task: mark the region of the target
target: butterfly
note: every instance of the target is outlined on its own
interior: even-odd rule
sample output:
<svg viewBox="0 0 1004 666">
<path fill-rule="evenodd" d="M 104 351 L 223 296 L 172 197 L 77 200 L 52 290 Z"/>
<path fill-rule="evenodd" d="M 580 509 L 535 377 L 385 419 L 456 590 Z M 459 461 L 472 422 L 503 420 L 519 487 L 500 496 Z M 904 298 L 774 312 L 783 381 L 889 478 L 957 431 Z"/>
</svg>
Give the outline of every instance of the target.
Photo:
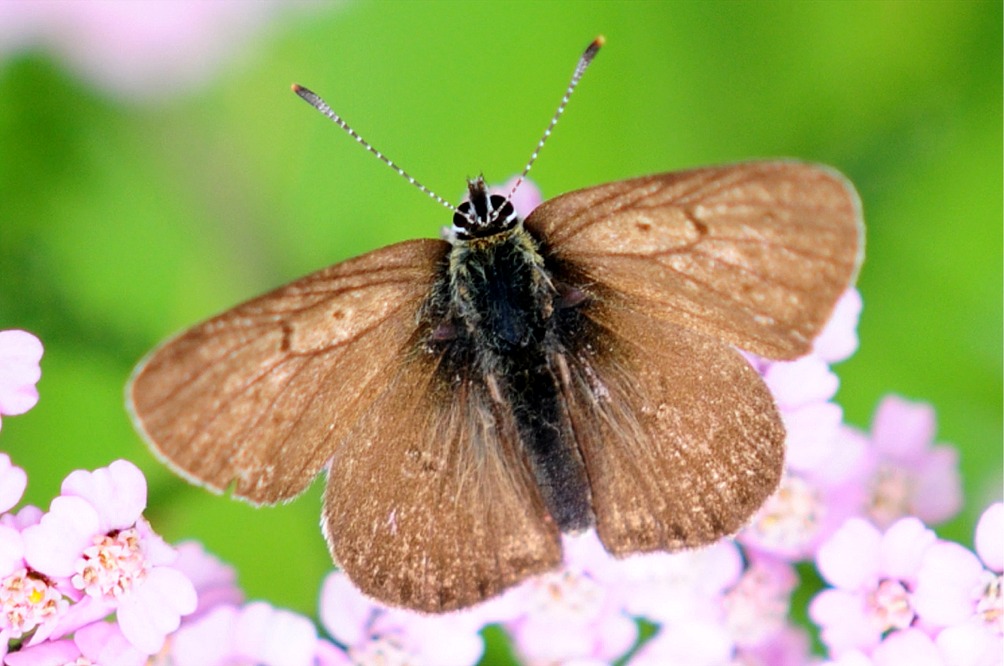
<svg viewBox="0 0 1004 666">
<path fill-rule="evenodd" d="M 771 359 L 793 359 L 806 353 L 860 266 L 863 233 L 859 200 L 848 180 L 830 168 L 792 161 L 762 161 L 646 176 L 565 193 L 540 205 L 523 221 L 505 196 L 490 193 L 482 178 L 471 180 L 447 238 L 404 241 L 331 266 L 222 313 L 159 346 L 136 368 L 127 394 L 134 423 L 156 453 L 192 482 L 263 505 L 291 500 L 326 470 L 322 527 L 334 560 L 363 592 L 387 604 L 438 613 L 470 606 L 562 563 L 561 535 L 594 528 L 605 549 L 615 556 L 698 547 L 738 531 L 779 484 L 784 458 L 784 427 L 767 386 L 737 348 Z M 309 90 L 295 90 L 342 125 L 341 120 Z"/>
</svg>

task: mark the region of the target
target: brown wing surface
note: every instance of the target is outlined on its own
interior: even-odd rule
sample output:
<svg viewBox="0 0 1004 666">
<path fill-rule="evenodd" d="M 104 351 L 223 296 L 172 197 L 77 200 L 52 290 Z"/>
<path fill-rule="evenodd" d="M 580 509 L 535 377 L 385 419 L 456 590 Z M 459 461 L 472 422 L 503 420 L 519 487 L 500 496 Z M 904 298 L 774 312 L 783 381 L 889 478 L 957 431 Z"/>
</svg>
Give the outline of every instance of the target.
<svg viewBox="0 0 1004 666">
<path fill-rule="evenodd" d="M 793 358 L 805 353 L 831 312 L 834 304 L 856 275 L 862 253 L 863 235 L 858 198 L 849 182 L 831 169 L 794 162 L 756 162 L 650 176 L 574 191 L 543 203 L 526 220 L 527 229 L 544 239 L 549 249 L 558 257 L 582 269 L 590 279 L 629 296 L 632 306 L 659 318 L 698 330 L 770 358 Z"/>
<path fill-rule="evenodd" d="M 398 369 L 389 367 L 415 332 L 417 312 L 449 247 L 443 241 L 419 240 L 397 244 L 324 269 L 221 314 L 161 345 L 136 369 L 127 392 L 134 421 L 153 449 L 184 476 L 219 492 L 234 483 L 234 494 L 256 503 L 274 503 L 300 494 L 310 483 L 352 427 L 378 396 L 380 388 Z"/>
<path fill-rule="evenodd" d="M 608 302 L 589 307 L 597 344 L 563 356 L 563 385 L 576 439 L 587 468 L 598 535 L 608 551 L 619 555 L 656 550 L 674 550 L 706 544 L 738 531 L 778 485 L 783 463 L 784 428 L 767 387 L 745 359 L 727 344 L 699 333 Z"/>
<path fill-rule="evenodd" d="M 557 527 L 548 514 L 525 457 L 519 449 L 516 431 L 509 409 L 493 402 L 482 380 L 459 379 L 448 383 L 431 368 L 436 361 L 429 356 L 407 360 L 332 458 L 324 504 L 323 526 L 334 558 L 363 592 L 385 603 L 430 612 L 441 612 L 467 606 L 493 596 L 531 575 L 555 568 L 562 560 Z"/>
</svg>

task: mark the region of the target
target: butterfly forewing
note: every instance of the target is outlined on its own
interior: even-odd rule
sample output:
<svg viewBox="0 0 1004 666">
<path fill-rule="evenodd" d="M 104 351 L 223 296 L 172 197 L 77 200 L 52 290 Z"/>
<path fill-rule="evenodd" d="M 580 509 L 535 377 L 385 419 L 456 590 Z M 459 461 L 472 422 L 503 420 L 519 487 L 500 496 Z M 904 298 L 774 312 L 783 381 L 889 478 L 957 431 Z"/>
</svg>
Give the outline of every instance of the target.
<svg viewBox="0 0 1004 666">
<path fill-rule="evenodd" d="M 436 370 L 436 357 L 429 352 L 401 359 L 400 370 L 386 385 L 380 395 L 356 425 L 332 459 L 324 502 L 323 526 L 335 559 L 362 591 L 388 604 L 436 613 L 470 605 L 496 594 L 531 575 L 553 569 L 562 559 L 557 527 L 548 514 L 518 440 L 512 417 L 506 406 L 493 401 L 485 384 L 474 376 L 449 377 Z"/>
<path fill-rule="evenodd" d="M 414 335 L 418 314 L 449 248 L 443 241 L 419 240 L 394 245 L 327 268 L 237 307 L 186 332 L 159 347 L 137 368 L 127 392 L 134 421 L 154 449 L 185 476 L 218 491 L 234 484 L 234 494 L 257 503 L 272 503 L 293 497 L 306 488 L 397 368 L 390 366 Z"/>
<path fill-rule="evenodd" d="M 852 281 L 860 262 L 862 236 L 859 201 L 848 181 L 830 169 L 794 162 L 755 162 L 637 178 L 574 191 L 541 204 L 525 222 L 528 229 L 543 239 L 550 253 L 584 271 L 585 277 L 628 296 L 634 309 L 695 329 L 769 358 L 793 358 L 806 353 L 839 296 Z"/>
<path fill-rule="evenodd" d="M 618 555 L 656 550 L 674 550 L 706 544 L 738 531 L 778 485 L 783 461 L 784 430 L 768 389 L 749 363 L 731 347 L 707 335 L 637 312 L 612 297 L 590 309 L 589 335 L 594 344 L 562 357 L 563 390 L 580 450 L 588 471 L 597 532 L 607 550 Z"/>
</svg>

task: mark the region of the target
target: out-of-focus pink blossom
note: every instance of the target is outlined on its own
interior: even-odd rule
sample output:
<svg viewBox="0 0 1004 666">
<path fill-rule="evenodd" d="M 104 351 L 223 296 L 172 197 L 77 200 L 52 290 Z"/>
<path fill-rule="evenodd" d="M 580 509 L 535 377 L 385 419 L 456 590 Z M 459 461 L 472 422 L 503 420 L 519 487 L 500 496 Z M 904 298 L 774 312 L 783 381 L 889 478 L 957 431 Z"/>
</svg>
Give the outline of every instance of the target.
<svg viewBox="0 0 1004 666">
<path fill-rule="evenodd" d="M 726 592 L 722 600 L 725 611 L 725 624 L 736 646 L 747 648 L 774 642 L 788 626 L 791 593 L 798 584 L 798 578 L 793 568 L 785 562 L 767 557 L 756 557 L 751 559 L 738 582 Z"/>
<path fill-rule="evenodd" d="M 821 628 L 821 638 L 835 656 L 857 648 L 869 652 L 880 643 L 885 632 L 905 629 L 914 622 L 916 615 L 911 596 L 923 556 L 936 540 L 935 534 L 916 518 L 901 519 L 888 528 L 884 534 L 867 521 L 855 518 L 848 521 L 819 548 L 816 560 L 819 571 L 832 588 L 821 591 L 810 604 L 810 616 Z"/>
<path fill-rule="evenodd" d="M 937 524 L 955 515 L 962 505 L 961 481 L 958 469 L 958 451 L 949 446 L 933 446 L 935 427 L 934 411 L 930 406 L 905 400 L 896 396 L 887 396 L 879 405 L 872 428 L 868 477 L 870 496 L 867 508 L 868 516 L 880 527 L 887 526 L 897 519 L 909 515 L 915 516 L 929 524 Z"/>
<path fill-rule="evenodd" d="M 265 602 L 252 602 L 239 608 L 228 605 L 217 606 L 195 621 L 187 624 L 172 637 L 169 650 L 174 663 L 190 666 L 215 666 L 219 664 L 257 664 L 263 666 L 310 666 L 314 664 L 319 642 L 313 623 L 305 617 L 289 611 L 274 608 Z"/>
<path fill-rule="evenodd" d="M 139 651 L 124 638 L 116 625 L 106 622 L 96 622 L 80 628 L 75 633 L 73 639 L 45 642 L 9 655 L 5 663 L 9 666 L 88 666 L 92 664 L 99 666 L 141 666 L 147 663 L 148 656 Z"/>
<path fill-rule="evenodd" d="M 153 0 L 140 3 L 93 0 L 86 2 L 61 2 L 57 0 L 6 0 L 0 4 L 0 58 L 12 52 L 42 49 L 54 54 L 67 68 L 94 84 L 122 97 L 137 99 L 163 98 L 204 84 L 278 13 L 290 7 L 324 6 L 319 3 L 299 2 L 280 3 L 272 0 L 250 3 L 231 1 L 216 2 Z"/>
<path fill-rule="evenodd" d="M 25 413 L 37 404 L 38 396 L 36 385 L 40 378 L 41 372 L 39 363 L 43 352 L 42 343 L 33 335 L 23 330 L 2 330 L 0 334 L 0 415 L 16 415 Z"/>
<path fill-rule="evenodd" d="M 1000 558 L 1001 546 L 1004 541 L 1004 504 L 997 503 L 988 508 L 977 527 L 978 555 L 956 543 L 940 542 L 931 547 L 925 554 L 918 572 L 914 602 L 918 615 L 926 625 L 944 629 L 936 637 L 936 642 L 950 663 L 962 666 L 996 666 L 1004 654 L 1004 594 Z"/>
<path fill-rule="evenodd" d="M 540 190 L 532 181 L 524 179 L 514 193 L 510 201 L 519 216 L 525 220 L 542 201 L 542 196 Z M 508 197 L 517 183 L 518 177 L 513 177 L 500 186 L 493 186 L 489 188 L 490 193 Z"/>
<path fill-rule="evenodd" d="M 636 640 L 637 628 L 624 605 L 632 587 L 624 572 L 636 562 L 635 558 L 618 562 L 605 552 L 594 532 L 590 531 L 582 534 L 563 538 L 565 561 L 562 569 L 529 580 L 513 592 L 523 613 L 504 624 L 512 639 L 515 650 L 528 663 L 560 663 L 575 659 L 597 659 L 610 662 L 623 654 Z"/>
<path fill-rule="evenodd" d="M 190 580 L 194 586 L 198 597 L 197 609 L 183 621 L 187 623 L 193 621 L 214 607 L 224 605 L 239 606 L 243 601 L 244 596 L 236 581 L 236 572 L 233 567 L 223 563 L 216 557 L 206 552 L 201 543 L 190 541 L 176 545 L 177 557 L 173 566 Z"/>
<path fill-rule="evenodd" d="M 322 589 L 320 605 L 321 622 L 333 638 L 342 645 L 349 663 L 367 666 L 390 663 L 437 664 L 443 666 L 470 666 L 477 663 L 484 650 L 483 642 L 478 632 L 484 623 L 478 609 L 440 616 L 420 614 L 381 606 L 363 596 L 342 572 L 335 571 L 326 578 Z"/>
<path fill-rule="evenodd" d="M 875 649 L 872 655 L 872 665 L 877 666 L 961 666 L 960 664 L 946 661 L 937 646 L 928 635 L 915 628 L 907 628 L 901 631 L 894 632 L 884 639 Z"/>
</svg>

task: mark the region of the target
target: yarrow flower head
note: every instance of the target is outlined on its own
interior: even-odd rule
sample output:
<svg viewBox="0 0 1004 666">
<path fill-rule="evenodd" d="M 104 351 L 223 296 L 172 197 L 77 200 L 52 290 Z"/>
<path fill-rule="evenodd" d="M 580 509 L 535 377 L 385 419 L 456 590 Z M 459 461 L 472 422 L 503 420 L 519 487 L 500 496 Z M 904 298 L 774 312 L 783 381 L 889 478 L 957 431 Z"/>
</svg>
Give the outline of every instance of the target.
<svg viewBox="0 0 1004 666">
<path fill-rule="evenodd" d="M 999 664 L 1004 652 L 1004 593 L 1002 589 L 1002 572 L 1004 568 L 1004 503 L 995 503 L 985 511 L 976 528 L 975 553 L 953 542 L 938 542 L 925 552 L 918 571 L 913 603 L 925 625 L 942 629 L 937 635 L 936 642 L 948 663 L 962 665 Z"/>
<path fill-rule="evenodd" d="M 918 613 L 911 594 L 917 583 L 920 564 L 926 552 L 936 541 L 936 535 L 917 518 L 903 518 L 883 532 L 863 519 L 855 518 L 848 521 L 821 546 L 816 557 L 819 572 L 834 587 L 820 592 L 813 600 L 809 609 L 811 618 L 821 627 L 821 638 L 835 656 L 854 649 L 869 651 L 879 644 L 888 632 L 906 629 L 914 623 Z"/>
<path fill-rule="evenodd" d="M 181 616 L 196 610 L 196 596 L 192 582 L 171 565 L 177 555 L 153 531 L 141 515 L 147 501 L 144 475 L 131 463 L 118 460 L 109 466 L 92 472 L 78 471 L 69 475 L 62 485 L 62 494 L 53 500 L 48 511 L 38 523 L 23 530 L 25 561 L 32 571 L 51 580 L 64 581 L 59 590 L 75 603 L 70 619 L 101 618 L 115 611 L 119 628 L 126 639 L 142 652 L 151 655 L 160 649 L 167 634 L 178 628 Z"/>
</svg>

